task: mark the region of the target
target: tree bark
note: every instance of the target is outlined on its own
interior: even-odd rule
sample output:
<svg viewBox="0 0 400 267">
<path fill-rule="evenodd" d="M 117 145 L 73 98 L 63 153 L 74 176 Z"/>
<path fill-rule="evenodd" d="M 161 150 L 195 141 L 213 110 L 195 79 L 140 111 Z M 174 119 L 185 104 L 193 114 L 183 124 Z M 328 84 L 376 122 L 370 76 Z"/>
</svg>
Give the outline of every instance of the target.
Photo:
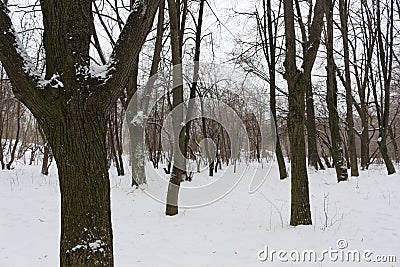
<svg viewBox="0 0 400 267">
<path fill-rule="evenodd" d="M 181 35 L 179 23 L 179 14 L 175 0 L 168 0 L 168 3 L 171 28 L 171 42 L 172 52 L 173 74 L 173 118 L 174 146 L 174 162 L 168 188 L 166 208 L 166 216 L 173 216 L 178 214 L 178 199 L 180 184 L 182 180 L 182 175 L 186 168 L 186 162 L 184 157 L 185 143 L 185 132 L 182 128 L 183 116 L 183 88 L 182 65 L 182 48 Z"/>
<path fill-rule="evenodd" d="M 48 144 L 47 141 L 44 145 L 43 150 L 43 158 L 41 172 L 44 175 L 48 175 L 49 173 L 49 159 L 50 149 Z"/>
<path fill-rule="evenodd" d="M 145 158 L 144 135 L 144 123 L 143 118 L 139 118 L 136 122 L 132 122 L 131 116 L 128 116 L 128 123 L 130 139 L 130 160 L 132 176 L 132 186 L 139 186 L 147 183 L 145 172 Z M 129 108 L 128 113 L 136 114 L 136 116 L 140 116 L 138 115 L 140 104 L 139 97 L 136 93 L 132 99 L 133 108 Z"/>
<path fill-rule="evenodd" d="M 3 110 L 4 100 L 3 98 L 5 94 L 4 93 L 4 69 L 2 65 L 0 64 L 0 109 L 0 161 L 1 169 L 3 170 L 6 168 L 5 167 L 4 157 L 3 152 L 4 154 L 2 142 L 4 129 L 3 116 Z"/>
<path fill-rule="evenodd" d="M 0 35 L 0 58 L 12 84 L 14 94 L 34 115 L 43 129 L 56 159 L 60 184 L 61 200 L 60 266 L 103 266 L 112 267 L 114 263 L 111 220 L 109 175 L 107 165 L 106 135 L 107 129 L 107 118 L 111 109 L 121 94 L 134 67 L 133 63 L 139 52 L 151 27 L 159 1 L 142 1 L 129 16 L 124 27 L 104 73 L 97 75 L 91 72 L 89 52 L 93 21 L 91 1 L 41 0 L 44 27 L 43 42 L 46 55 L 46 75 L 43 79 L 33 68 L 29 58 L 21 46 L 4 3 L 0 0 L 0 32 L 5 33 Z"/>
<path fill-rule="evenodd" d="M 334 2 L 331 0 L 327 0 L 325 5 L 326 9 L 327 31 L 327 40 L 326 44 L 327 48 L 327 103 L 329 115 L 329 121 L 330 131 L 332 143 L 332 155 L 337 176 L 338 183 L 340 182 L 348 180 L 347 167 L 345 162 L 343 149 L 342 146 L 342 142 L 340 134 L 339 117 L 337 109 L 337 97 L 336 68 L 334 60 L 333 18 L 333 14 Z"/>
<path fill-rule="evenodd" d="M 317 171 L 319 168 L 319 163 L 320 159 L 318 154 L 316 134 L 315 111 L 313 95 L 313 91 L 311 77 L 311 73 L 307 73 L 305 78 L 306 94 L 306 102 L 307 124 L 308 152 L 308 165 L 314 167 Z"/>
<path fill-rule="evenodd" d="M 304 82 L 306 98 L 306 112 L 307 116 L 306 121 L 307 133 L 308 161 L 308 165 L 314 167 L 317 171 L 319 166 L 320 160 L 318 155 L 316 135 L 315 111 L 313 95 L 312 81 L 311 74 L 312 68 L 310 69 L 304 70 Z M 302 45 L 303 57 L 307 57 L 306 56 L 310 49 L 309 45 L 311 36 L 308 36 L 306 28 L 307 28 L 302 19 L 302 15 L 299 0 L 296 0 L 295 2 L 297 14 L 297 20 L 298 20 L 302 37 Z M 310 3 L 308 18 L 308 22 L 309 24 L 312 14 L 312 4 Z M 318 49 L 320 43 L 316 43 L 317 49 Z M 309 33 L 311 32 L 310 26 L 308 26 Z"/>
<path fill-rule="evenodd" d="M 275 139 L 276 144 L 275 151 L 277 158 L 278 165 L 280 177 L 281 180 L 286 179 L 288 175 L 287 174 L 286 166 L 280 141 L 279 135 L 279 131 L 277 121 L 276 98 L 276 49 L 277 31 L 273 32 L 273 26 L 272 15 L 271 0 L 263 0 L 264 10 L 266 6 L 267 20 L 268 28 L 269 50 L 269 60 L 270 91 L 270 104 L 271 114 L 273 122 L 272 125 L 273 129 L 272 129 Z"/>
<path fill-rule="evenodd" d="M 137 186 L 148 183 L 145 172 L 145 149 L 144 145 L 145 137 L 144 135 L 146 119 L 143 115 L 148 114 L 148 107 L 153 87 L 156 80 L 159 65 L 161 58 L 161 53 L 163 45 L 162 41 L 164 32 L 164 15 L 165 1 L 163 0 L 159 3 L 158 11 L 157 34 L 149 78 L 143 91 L 137 94 L 138 86 L 137 82 L 139 63 L 139 58 L 136 59 L 135 64 L 135 70 L 131 75 L 127 88 L 127 96 L 124 102 L 125 103 L 124 108 L 126 111 L 127 120 L 130 137 L 130 161 L 132 177 L 132 186 Z M 133 116 L 138 116 L 139 110 L 143 114 L 139 121 L 136 123 L 132 123 Z"/>
<path fill-rule="evenodd" d="M 312 224 L 310 205 L 307 168 L 306 165 L 306 157 L 304 120 L 305 114 L 305 104 L 304 97 L 305 93 L 304 76 L 298 75 L 296 84 L 288 84 L 289 92 L 289 106 L 288 125 L 290 144 L 290 150 L 292 151 L 291 166 L 291 214 L 290 225 L 294 226 L 299 225 L 308 225 Z"/>
<path fill-rule="evenodd" d="M 107 164 L 107 151 L 105 142 L 107 130 L 107 115 L 103 112 L 89 112 L 83 113 L 78 110 L 69 109 L 68 115 L 52 118 L 51 124 L 41 123 L 54 153 L 58 168 L 61 194 L 61 232 L 60 255 L 60 266 L 113 266 L 113 255 L 110 200 L 110 188 Z"/>
<path fill-rule="evenodd" d="M 10 161 L 6 164 L 6 168 L 7 170 L 11 170 L 12 163 L 13 163 L 15 159 L 15 155 L 16 151 L 19 141 L 21 126 L 21 104 L 19 101 L 17 104 L 17 127 L 15 140 L 11 150 L 10 155 L 11 156 Z M 10 141 L 10 146 L 11 144 L 11 139 Z"/>
<path fill-rule="evenodd" d="M 390 93 L 392 76 L 393 54 L 393 48 L 394 32 L 393 34 L 394 20 L 393 15 L 394 1 L 390 0 L 391 6 L 386 6 L 387 9 L 390 9 L 388 21 L 389 24 L 387 33 L 383 34 L 381 27 L 381 3 L 377 2 L 376 15 L 376 24 L 378 33 L 377 36 L 379 52 L 378 53 L 378 58 L 382 72 L 382 74 L 378 76 L 383 78 L 383 85 L 384 95 L 383 112 L 380 114 L 376 90 L 376 86 L 373 88 L 377 110 L 377 113 L 379 125 L 379 137 L 378 142 L 379 150 L 384 160 L 387 169 L 388 175 L 394 174 L 396 171 L 389 155 L 386 142 L 387 140 L 390 110 Z M 383 35 L 389 39 L 385 39 L 385 45 L 383 39 L 384 39 Z"/>
<path fill-rule="evenodd" d="M 399 153 L 398 145 L 397 144 L 397 140 L 396 127 L 395 125 L 391 125 L 390 127 L 389 125 L 388 133 L 391 139 L 391 143 L 392 141 L 395 157 L 395 162 L 398 163 L 400 162 Z"/>
<path fill-rule="evenodd" d="M 315 7 L 314 19 L 310 31 L 310 45 L 303 59 L 303 68 L 304 72 L 297 69 L 296 62 L 296 38 L 294 20 L 294 7 L 293 0 L 284 0 L 285 31 L 286 41 L 286 58 L 284 63 L 286 71 L 284 77 L 286 79 L 288 87 L 288 100 L 289 104 L 288 123 L 291 157 L 291 212 L 290 225 L 308 225 L 312 224 L 309 195 L 308 180 L 306 161 L 305 138 L 304 126 L 305 118 L 305 93 L 306 83 L 304 73 L 310 72 L 315 61 L 322 29 L 324 9 L 323 1 L 317 0 Z"/>
<path fill-rule="evenodd" d="M 190 90 L 190 97 L 189 101 L 186 121 L 185 134 L 185 156 L 188 157 L 189 149 L 190 133 L 192 121 L 191 123 L 191 117 L 193 116 L 197 87 L 199 78 L 200 64 L 200 54 L 201 50 L 202 30 L 203 20 L 204 6 L 205 0 L 200 0 L 200 4 L 197 24 L 196 28 L 195 51 L 194 60 L 193 58 L 194 64 L 194 68 L 193 79 Z"/>
<path fill-rule="evenodd" d="M 348 32 L 348 24 L 347 22 L 349 17 L 348 12 L 348 0 L 339 0 L 339 9 L 341 25 L 341 29 L 343 41 L 344 58 L 345 72 L 345 77 L 344 84 L 346 91 L 346 112 L 347 134 L 347 143 L 350 162 L 351 176 L 359 176 L 356 148 L 354 128 L 353 109 L 353 101 L 351 81 L 350 62 Z"/>
</svg>

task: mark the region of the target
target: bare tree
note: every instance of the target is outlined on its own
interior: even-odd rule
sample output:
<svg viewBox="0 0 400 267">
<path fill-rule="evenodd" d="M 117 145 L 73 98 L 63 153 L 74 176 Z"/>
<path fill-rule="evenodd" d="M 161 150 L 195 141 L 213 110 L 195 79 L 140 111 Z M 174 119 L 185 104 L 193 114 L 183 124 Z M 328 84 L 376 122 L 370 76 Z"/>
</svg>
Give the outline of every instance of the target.
<svg viewBox="0 0 400 267">
<path fill-rule="evenodd" d="M 276 138 L 276 146 L 275 150 L 277 158 L 280 176 L 280 180 L 287 178 L 287 173 L 281 145 L 279 135 L 277 121 L 276 98 L 276 80 L 277 48 L 279 16 L 280 16 L 279 11 L 273 20 L 272 13 L 271 0 L 263 0 L 264 21 L 262 24 L 261 19 L 258 19 L 260 31 L 263 34 L 260 34 L 264 44 L 264 53 L 267 60 L 268 67 L 269 73 L 270 103 L 270 107 L 271 111 L 273 132 Z M 280 0 L 279 7 L 280 7 L 282 2 Z"/>
<path fill-rule="evenodd" d="M 315 4 L 313 21 L 310 28 L 308 48 L 303 60 L 302 66 L 302 70 L 298 69 L 296 63 L 296 39 L 294 17 L 294 7 L 293 0 L 284 0 L 285 29 L 286 43 L 285 77 L 288 87 L 288 100 L 289 104 L 288 123 L 291 157 L 291 214 L 290 225 L 306 225 L 312 223 L 309 198 L 308 177 L 307 173 L 306 160 L 304 128 L 305 116 L 305 92 L 308 85 L 305 78 L 305 74 L 311 72 L 312 68 L 314 64 L 320 41 L 323 24 L 324 10 L 324 0 L 317 0 Z"/>
<path fill-rule="evenodd" d="M 316 126 L 315 117 L 314 96 L 312 80 L 312 68 L 304 72 L 304 81 L 306 88 L 305 90 L 306 94 L 306 110 L 307 116 L 306 120 L 307 134 L 308 162 L 308 165 L 314 167 L 317 171 L 319 168 L 323 169 L 324 167 L 321 162 L 318 153 L 316 138 L 317 133 Z M 311 22 L 312 14 L 313 10 L 312 1 L 308 2 L 309 8 L 308 7 L 309 12 L 307 18 L 307 23 L 303 23 L 302 16 L 299 0 L 295 0 L 296 10 L 297 14 L 297 18 L 300 28 L 302 39 L 302 48 L 303 58 L 306 56 L 309 50 L 310 39 Z M 317 49 L 318 50 L 319 43 L 317 43 Z"/>
<path fill-rule="evenodd" d="M 383 29 L 382 20 L 381 1 L 377 1 L 376 10 L 376 25 L 377 31 L 378 53 L 377 53 L 379 65 L 378 75 L 380 86 L 383 90 L 384 98 L 383 105 L 380 107 L 377 94 L 377 85 L 374 81 L 372 90 L 374 95 L 377 113 L 377 117 L 379 126 L 379 135 L 378 142 L 379 150 L 383 158 L 389 175 L 394 174 L 396 171 L 388 153 L 387 144 L 388 127 L 389 123 L 390 99 L 390 93 L 392 77 L 393 61 L 394 54 L 393 47 L 394 35 L 393 31 L 394 27 L 394 0 L 386 1 L 385 9 L 388 19 L 386 28 L 387 30 L 386 34 L 381 30 Z M 371 75 L 373 75 L 373 71 L 371 69 Z M 372 76 L 371 80 L 374 80 Z"/>
<path fill-rule="evenodd" d="M 13 27 L 6 5 L 0 0 L 0 31 L 7 34 L 0 34 L 0 59 L 11 81 L 15 95 L 35 116 L 45 133 L 57 163 L 61 192 L 61 221 L 60 266 L 114 266 L 110 202 L 110 190 L 106 148 L 107 118 L 110 110 L 121 94 L 128 81 L 129 74 L 133 68 L 133 63 L 139 52 L 151 27 L 159 1 L 138 1 L 134 10 L 129 16 L 114 49 L 108 64 L 104 66 L 105 71 L 101 73 L 92 72 L 89 53 L 93 18 L 91 1 L 51 1 L 41 1 L 44 28 L 43 35 L 43 44 L 46 54 L 45 58 L 46 72 L 44 79 L 36 73 L 29 57 L 21 46 L 17 35 Z"/>
<path fill-rule="evenodd" d="M 334 1 L 330 0 L 325 0 L 326 27 L 327 36 L 326 40 L 327 56 L 327 103 L 329 114 L 329 122 L 332 145 L 332 154 L 338 182 L 346 181 L 348 179 L 347 168 L 344 157 L 344 152 L 342 146 L 342 142 L 340 132 L 340 124 L 338 112 L 337 95 L 338 95 L 336 77 L 336 66 L 334 60 L 334 49 L 333 26 L 333 17 Z"/>
<path fill-rule="evenodd" d="M 180 10 L 180 1 L 168 0 L 168 6 L 170 22 L 172 57 L 173 71 L 173 99 L 172 108 L 174 109 L 173 118 L 174 144 L 174 162 L 168 189 L 166 209 L 166 215 L 171 216 L 178 214 L 178 201 L 179 189 L 183 173 L 185 170 L 186 161 L 184 157 L 185 143 L 185 130 L 181 131 L 183 119 L 183 87 L 182 64 L 182 55 L 183 33 L 184 28 L 180 23 L 180 12 L 177 11 Z M 184 9 L 182 22 L 183 26 L 186 19 Z"/>
<path fill-rule="evenodd" d="M 339 75 L 346 90 L 346 106 L 347 108 L 346 112 L 347 134 L 347 143 L 349 154 L 351 172 L 351 176 L 359 176 L 356 148 L 354 128 L 353 109 L 352 83 L 351 78 L 350 60 L 349 41 L 348 18 L 349 20 L 348 9 L 348 0 L 339 0 L 340 28 L 342 34 L 343 48 L 343 59 L 345 67 L 345 73 L 344 78 L 339 72 Z"/>
<path fill-rule="evenodd" d="M 358 10 L 353 10 L 352 13 L 358 15 L 357 21 L 352 21 L 357 19 L 355 18 L 350 19 L 352 34 L 352 39 L 349 39 L 349 42 L 353 56 L 351 64 L 352 65 L 356 82 L 359 101 L 358 103 L 353 97 L 353 102 L 361 121 L 361 131 L 355 133 L 360 137 L 361 145 L 361 169 L 363 170 L 368 168 L 370 160 L 370 141 L 371 139 L 369 131 L 370 123 L 370 111 L 369 104 L 370 93 L 368 89 L 369 79 L 369 73 L 373 58 L 373 54 L 376 42 L 377 32 L 372 22 L 370 7 L 366 1 L 362 1 Z M 358 47 L 359 40 L 357 28 L 359 29 L 361 38 L 362 47 Z"/>
</svg>

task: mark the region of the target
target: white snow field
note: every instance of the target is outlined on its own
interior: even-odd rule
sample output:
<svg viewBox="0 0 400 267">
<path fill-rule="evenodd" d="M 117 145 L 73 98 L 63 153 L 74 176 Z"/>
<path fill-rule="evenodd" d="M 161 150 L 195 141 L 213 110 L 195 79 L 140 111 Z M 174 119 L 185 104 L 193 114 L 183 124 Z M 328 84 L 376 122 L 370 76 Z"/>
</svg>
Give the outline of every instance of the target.
<svg viewBox="0 0 400 267">
<path fill-rule="evenodd" d="M 193 209 L 181 209 L 178 216 L 168 218 L 164 214 L 164 204 L 156 201 L 139 189 L 133 190 L 130 186 L 129 172 L 125 177 L 117 177 L 114 170 L 111 171 L 113 229 L 114 233 L 115 267 L 142 266 L 201 266 L 340 266 L 400 266 L 400 174 L 387 176 L 384 166 L 373 166 L 367 171 L 361 171 L 360 178 L 350 178 L 349 182 L 337 184 L 333 169 L 322 171 L 309 171 L 311 203 L 313 226 L 289 227 L 290 199 L 290 179 L 280 181 L 277 174 L 278 170 L 274 165 L 264 184 L 253 194 L 248 193 L 251 173 L 255 166 L 241 163 L 236 172 L 240 173 L 247 168 L 243 179 L 231 193 L 213 204 Z M 30 266 L 53 267 L 59 265 L 60 197 L 56 169 L 53 165 L 49 177 L 40 175 L 40 166 L 17 165 L 13 171 L 0 171 L 0 267 Z M 183 186 L 194 186 L 210 182 L 218 177 L 210 179 L 205 173 L 195 174 L 192 183 L 184 182 Z M 149 187 L 157 187 L 158 176 L 154 170 L 149 170 Z M 318 258 L 307 262 L 306 252 L 313 249 Z M 362 255 L 358 263 L 357 256 L 351 257 L 352 250 Z M 233 179 L 235 174 L 228 169 L 226 174 Z M 159 175 L 166 177 L 160 168 Z"/>
</svg>

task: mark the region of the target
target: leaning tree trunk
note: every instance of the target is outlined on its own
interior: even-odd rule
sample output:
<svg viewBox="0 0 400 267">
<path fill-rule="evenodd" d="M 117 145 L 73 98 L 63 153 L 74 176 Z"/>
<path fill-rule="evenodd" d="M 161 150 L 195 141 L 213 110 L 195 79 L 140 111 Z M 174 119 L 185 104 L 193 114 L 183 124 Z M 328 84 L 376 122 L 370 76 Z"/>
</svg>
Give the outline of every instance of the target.
<svg viewBox="0 0 400 267">
<path fill-rule="evenodd" d="M 7 170 L 11 170 L 12 163 L 13 163 L 15 159 L 15 155 L 17 147 L 19 142 L 21 126 L 21 120 L 22 114 L 20 114 L 21 108 L 21 104 L 19 101 L 17 104 L 17 129 L 16 134 L 15 141 L 12 147 L 10 154 L 11 157 L 9 162 L 6 164 L 6 168 Z M 10 144 L 11 146 L 11 141 Z"/>
<path fill-rule="evenodd" d="M 68 115 L 56 117 L 45 118 L 41 123 L 52 149 L 57 163 L 61 194 L 61 227 L 60 266 L 113 266 L 113 241 L 111 224 L 110 191 L 109 177 L 106 159 L 107 155 L 106 143 L 107 123 L 107 115 L 99 112 L 93 112 L 95 106 L 83 113 L 72 109 L 68 110 Z"/>
</svg>

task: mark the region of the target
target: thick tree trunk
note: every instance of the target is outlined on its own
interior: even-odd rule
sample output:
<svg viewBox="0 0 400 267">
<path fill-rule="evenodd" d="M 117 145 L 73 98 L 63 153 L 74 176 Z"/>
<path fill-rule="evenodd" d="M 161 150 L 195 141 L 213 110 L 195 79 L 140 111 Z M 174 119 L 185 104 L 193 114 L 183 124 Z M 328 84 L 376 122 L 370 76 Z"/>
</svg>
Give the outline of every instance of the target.
<svg viewBox="0 0 400 267">
<path fill-rule="evenodd" d="M 305 103 L 304 99 L 305 91 L 304 80 L 300 75 L 299 79 L 294 87 L 289 89 L 289 105 L 288 126 L 290 142 L 290 151 L 292 151 L 291 166 L 291 214 L 290 225 L 294 226 L 299 225 L 307 225 L 312 224 L 311 218 L 309 194 L 308 179 L 306 164 L 305 132 L 304 130 Z"/>
<path fill-rule="evenodd" d="M 57 163 L 61 194 L 61 231 L 60 254 L 60 266 L 113 266 L 113 241 L 111 224 L 110 191 L 109 177 L 106 159 L 107 158 L 106 141 L 107 125 L 106 115 L 98 114 L 90 110 L 85 113 L 70 110 L 67 115 L 57 118 L 46 119 L 42 125 L 53 151 Z"/>
<path fill-rule="evenodd" d="M 106 136 L 107 132 L 107 119 L 109 112 L 128 83 L 129 75 L 135 68 L 134 63 L 151 28 L 159 1 L 136 1 L 136 8 L 129 15 L 114 48 L 104 72 L 100 75 L 91 71 L 90 46 L 93 30 L 92 1 L 84 1 L 48 0 L 40 1 L 43 18 L 43 45 L 45 52 L 46 75 L 43 79 L 31 66 L 29 57 L 20 45 L 5 4 L 0 0 L 0 32 L 5 33 L 0 35 L 0 58 L 13 87 L 14 94 L 34 115 L 44 130 L 57 163 L 61 195 L 61 221 L 60 266 L 113 266 L 113 250 L 110 203 L 110 188 L 107 161 Z"/>
<path fill-rule="evenodd" d="M 291 157 L 291 212 L 290 225 L 307 225 L 312 224 L 311 217 L 309 197 L 308 178 L 306 164 L 305 138 L 304 133 L 305 102 L 304 98 L 305 94 L 305 83 L 303 75 L 299 73 L 296 67 L 295 52 L 294 16 L 293 11 L 293 4 L 292 0 L 285 0 L 285 20 L 287 44 L 287 51 L 286 67 L 287 75 L 286 79 L 288 84 L 289 100 L 288 129 L 289 133 Z"/>
<path fill-rule="evenodd" d="M 291 215 L 290 224 L 294 226 L 299 225 L 308 225 L 312 224 L 310 208 L 308 180 L 306 160 L 305 139 L 304 125 L 305 119 L 305 93 L 306 83 L 304 73 L 310 73 L 313 67 L 318 49 L 322 29 L 324 13 L 324 4 L 323 0 L 317 0 L 315 4 L 313 21 L 309 31 L 309 39 L 303 60 L 302 71 L 297 69 L 296 60 L 296 37 L 294 21 L 294 5 L 293 0 L 284 0 L 285 33 L 286 41 L 286 46 L 285 73 L 284 78 L 286 79 L 288 87 L 288 101 L 289 105 L 288 122 L 288 127 L 290 143 L 291 159 Z"/>
</svg>

